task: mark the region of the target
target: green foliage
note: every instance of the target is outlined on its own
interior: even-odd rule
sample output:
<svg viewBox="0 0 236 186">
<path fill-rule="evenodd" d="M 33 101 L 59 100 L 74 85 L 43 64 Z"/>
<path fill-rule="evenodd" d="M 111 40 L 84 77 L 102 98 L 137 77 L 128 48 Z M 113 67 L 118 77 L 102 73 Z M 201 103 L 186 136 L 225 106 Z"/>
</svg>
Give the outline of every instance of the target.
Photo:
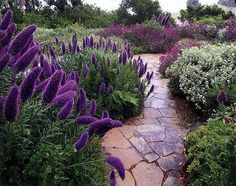
<svg viewBox="0 0 236 186">
<path fill-rule="evenodd" d="M 204 17 L 199 20 L 198 23 L 208 25 L 212 25 L 210 26 L 214 25 L 219 24 L 223 22 L 223 20 L 221 16 L 212 16 L 208 17 Z"/>
<path fill-rule="evenodd" d="M 0 156 L 1 160 L 0 167 L 1 177 L 0 181 L 1 185 L 13 184 L 18 185 L 76 185 L 80 184 L 85 185 L 107 185 L 107 171 L 104 157 L 103 157 L 100 143 L 100 139 L 95 137 L 91 139 L 85 148 L 81 151 L 75 152 L 73 144 L 86 128 L 82 126 L 78 126 L 72 118 L 65 121 L 58 121 L 54 115 L 54 112 L 48 107 L 42 105 L 40 96 L 31 99 L 31 100 L 21 105 L 20 114 L 18 120 L 12 123 L 1 121 L 0 134 Z"/>
<path fill-rule="evenodd" d="M 60 64 L 66 72 L 70 73 L 73 69 L 81 74 L 82 68 L 86 63 L 88 65 L 90 70 L 89 74 L 86 78 L 80 77 L 80 83 L 84 88 L 86 92 L 89 99 L 94 98 L 97 103 L 98 113 L 102 113 L 103 110 L 108 110 L 112 118 L 118 119 L 122 119 L 138 115 L 141 111 L 143 106 L 144 93 L 139 90 L 138 87 L 140 80 L 137 72 L 130 66 L 129 62 L 125 65 L 118 65 L 117 54 L 110 53 L 106 54 L 100 50 L 98 51 L 89 49 L 79 54 L 73 54 L 65 56 L 62 60 L 59 61 Z M 112 85 L 114 89 L 113 95 L 106 92 L 101 95 L 99 92 L 99 88 L 102 77 L 106 85 Z M 93 64 L 91 64 L 91 55 L 96 53 L 97 62 L 102 67 L 100 72 L 96 70 Z M 120 74 L 119 77 L 116 73 L 117 68 L 120 68 Z M 108 57 L 111 62 L 110 68 L 107 64 L 107 61 Z M 129 112 L 126 111 L 129 110 Z"/>
<path fill-rule="evenodd" d="M 230 11 L 227 12 L 223 10 L 223 9 L 216 5 L 211 5 L 213 6 L 207 5 L 203 5 L 199 4 L 195 6 L 189 5 L 187 5 L 187 9 L 185 10 L 181 10 L 180 13 L 180 17 L 179 17 L 181 21 L 198 21 L 204 19 L 205 22 L 211 22 L 211 24 L 216 17 L 221 17 L 223 21 L 231 18 L 234 17 L 234 14 Z M 209 20 L 210 18 L 212 20 Z M 207 18 L 208 20 L 206 20 Z"/>
<path fill-rule="evenodd" d="M 147 20 L 142 23 L 143 26 L 148 29 L 160 29 L 164 27 L 161 25 L 153 19 L 149 20 L 147 22 Z"/>
<path fill-rule="evenodd" d="M 138 0 L 140 1 L 134 0 L 123 0 L 120 7 L 117 11 L 117 19 L 118 23 L 120 23 L 128 25 L 136 23 L 141 23 L 145 21 L 146 20 L 150 20 L 152 17 L 157 16 L 161 13 L 161 9 L 158 1 L 156 0 L 155 1 L 149 0 Z M 131 13 L 130 11 L 131 9 Z"/>
<path fill-rule="evenodd" d="M 236 127 L 235 123 L 228 124 L 224 124 L 218 121 L 211 121 L 205 126 L 199 127 L 196 131 L 192 132 L 188 135 L 186 140 L 185 145 L 187 152 L 187 156 L 189 160 L 188 171 L 190 175 L 191 180 L 189 184 L 193 186 L 207 185 L 212 186 L 218 185 L 227 186 L 232 186 L 236 184 L 235 174 L 236 166 Z"/>
<path fill-rule="evenodd" d="M 8 91 L 10 88 L 12 84 L 12 82 L 14 78 L 14 74 L 12 70 L 12 69 L 7 67 L 7 68 L 4 69 L 0 74 L 0 97 L 3 96 L 5 96 Z"/>
</svg>

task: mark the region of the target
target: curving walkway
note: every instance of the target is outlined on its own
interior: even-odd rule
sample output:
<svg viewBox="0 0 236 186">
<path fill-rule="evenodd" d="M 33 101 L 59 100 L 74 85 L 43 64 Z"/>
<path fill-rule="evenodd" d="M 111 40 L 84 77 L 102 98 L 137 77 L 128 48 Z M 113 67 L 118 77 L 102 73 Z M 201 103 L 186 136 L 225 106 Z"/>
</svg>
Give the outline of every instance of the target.
<svg viewBox="0 0 236 186">
<path fill-rule="evenodd" d="M 170 92 L 167 86 L 168 79 L 161 79 L 161 75 L 157 72 L 159 59 L 159 55 L 151 54 L 145 54 L 140 56 L 144 61 L 148 63 L 148 69 L 155 72 L 151 84 L 155 85 L 154 91 L 145 102 L 143 112 L 140 116 L 126 120 L 123 127 L 118 129 L 114 129 L 107 133 L 104 137 L 103 145 L 106 153 L 109 153 L 120 158 L 124 163 L 126 171 L 126 178 L 123 182 L 117 175 L 117 186 L 176 186 L 181 185 L 181 174 L 182 168 L 186 160 L 184 154 L 184 149 L 183 140 L 188 132 L 188 130 L 181 127 L 182 122 L 179 109 L 176 101 L 171 99 Z"/>
</svg>

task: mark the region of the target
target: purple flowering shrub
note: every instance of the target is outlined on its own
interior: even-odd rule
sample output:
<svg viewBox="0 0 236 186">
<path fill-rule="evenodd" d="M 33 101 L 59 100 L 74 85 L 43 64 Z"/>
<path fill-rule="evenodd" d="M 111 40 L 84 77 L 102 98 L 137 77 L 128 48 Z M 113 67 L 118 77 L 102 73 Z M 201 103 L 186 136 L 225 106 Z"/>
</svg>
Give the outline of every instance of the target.
<svg viewBox="0 0 236 186">
<path fill-rule="evenodd" d="M 53 49 L 49 49 L 49 58 L 42 54 L 40 45 L 34 39 L 34 33 L 37 27 L 32 24 L 13 37 L 16 26 L 12 21 L 13 11 L 8 11 L 5 16 L 0 22 L 0 79 L 5 81 L 0 81 L 0 160 L 0 175 L 1 173 L 0 183 L 4 185 L 68 185 L 66 184 L 76 185 L 80 184 L 85 185 L 108 185 L 107 174 L 106 161 L 102 152 L 99 136 L 103 135 L 112 128 L 123 127 L 121 122 L 110 118 L 108 112 L 104 110 L 104 118 L 99 118 L 94 116 L 97 112 L 97 105 L 95 99 L 88 99 L 86 95 L 86 91 L 80 86 L 78 73 L 74 71 L 68 74 L 61 68 L 63 67 L 56 62 L 56 58 Z M 72 44 L 72 52 L 80 52 L 75 37 Z M 122 163 L 118 160 L 120 164 L 118 168 L 122 171 Z M 94 42 L 90 40 L 90 46 Z M 122 179 L 126 175 L 122 175 Z"/>
<path fill-rule="evenodd" d="M 187 40 L 182 43 L 177 45 L 176 45 L 172 48 L 166 54 L 161 56 L 160 59 L 159 72 L 163 75 L 165 76 L 165 72 L 167 68 L 173 64 L 181 54 L 181 52 L 184 48 L 185 49 L 193 47 L 199 47 L 203 44 L 199 41 L 193 40 Z"/>
<path fill-rule="evenodd" d="M 75 43 L 74 47 L 80 48 L 78 52 L 72 48 L 66 48 L 66 52 L 62 58 L 57 61 L 67 73 L 76 73 L 79 78 L 78 84 L 83 87 L 86 92 L 89 99 L 95 99 L 97 104 L 97 109 L 99 114 L 104 110 L 108 110 L 112 118 L 118 119 L 122 119 L 138 115 L 142 110 L 143 106 L 143 102 L 145 98 L 144 91 L 150 82 L 153 75 L 153 72 L 147 72 L 147 65 L 141 58 L 133 59 L 133 56 L 130 43 L 126 42 L 124 48 L 122 48 L 108 38 L 107 40 L 101 37 L 99 41 L 95 41 L 93 37 L 84 37 L 81 46 Z M 126 111 L 130 109 L 130 113 Z M 99 117 L 102 115 L 96 115 Z"/>
</svg>

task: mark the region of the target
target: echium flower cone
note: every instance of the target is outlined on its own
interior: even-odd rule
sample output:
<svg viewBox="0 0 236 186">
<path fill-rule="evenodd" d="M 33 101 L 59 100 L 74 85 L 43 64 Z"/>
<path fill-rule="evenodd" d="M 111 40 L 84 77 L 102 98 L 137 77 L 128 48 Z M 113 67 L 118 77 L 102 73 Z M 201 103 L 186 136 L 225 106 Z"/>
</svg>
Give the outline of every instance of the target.
<svg viewBox="0 0 236 186">
<path fill-rule="evenodd" d="M 119 158 L 113 156 L 109 156 L 106 160 L 108 163 L 110 165 L 117 169 L 118 172 L 120 177 L 121 177 L 122 180 L 126 179 L 125 178 L 125 169 L 123 164 Z"/>
<path fill-rule="evenodd" d="M 66 104 L 70 99 L 74 99 L 75 95 L 76 97 L 77 92 L 72 90 L 69 91 L 64 93 L 56 96 L 52 101 L 51 104 L 53 107 L 60 106 L 62 106 Z"/>
<path fill-rule="evenodd" d="M 79 96 L 77 106 L 78 104 L 78 110 L 80 110 L 82 115 L 85 115 L 86 113 L 86 109 L 87 99 L 86 94 L 83 88 L 80 88 L 79 92 Z"/>
<path fill-rule="evenodd" d="M 6 37 L 1 40 L 0 43 L 1 47 L 3 47 L 9 44 L 13 35 L 13 34 L 16 29 L 16 24 L 15 23 L 11 23 L 11 25 L 7 28 L 6 33 L 7 33 Z"/>
<path fill-rule="evenodd" d="M 41 70 L 41 67 L 37 67 L 33 69 L 27 76 L 23 81 L 21 85 L 20 93 L 20 97 L 23 102 L 25 101 L 33 95 L 34 90 L 36 82 L 37 79 L 40 74 Z"/>
<path fill-rule="evenodd" d="M 81 150 L 87 143 L 89 139 L 89 133 L 88 132 L 84 132 L 81 136 L 75 143 L 74 145 L 77 151 Z"/>
<path fill-rule="evenodd" d="M 27 42 L 29 38 L 36 30 L 37 26 L 35 25 L 31 25 L 27 27 L 19 33 L 18 33 L 12 42 L 10 47 L 9 50 L 11 54 L 15 55 L 22 50 L 25 45 Z"/>
<path fill-rule="evenodd" d="M 76 119 L 77 124 L 89 124 L 97 120 L 97 118 L 90 116 L 78 116 Z"/>
<path fill-rule="evenodd" d="M 63 107 L 59 113 L 58 112 L 57 118 L 61 120 L 64 120 L 68 118 L 72 112 L 73 110 L 74 104 L 74 100 L 72 99 L 70 99 Z"/>
<path fill-rule="evenodd" d="M 4 17 L 1 21 L 0 26 L 0 30 L 6 30 L 12 21 L 13 16 L 13 12 L 11 10 L 7 11 L 7 12 Z"/>
<path fill-rule="evenodd" d="M 11 121 L 11 122 L 15 121 L 15 120 L 17 117 L 19 113 L 19 91 L 17 86 L 15 85 L 13 85 L 9 92 L 7 97 L 4 103 L 3 113 L 4 117 L 7 121 Z"/>
<path fill-rule="evenodd" d="M 91 101 L 90 108 L 89 112 L 90 116 L 94 116 L 96 112 L 97 105 L 95 100 L 93 98 Z"/>
<path fill-rule="evenodd" d="M 2 72 L 5 67 L 6 67 L 8 62 L 9 62 L 10 57 L 9 54 L 7 54 L 3 55 L 0 59 L 0 74 Z"/>
<path fill-rule="evenodd" d="M 47 86 L 43 94 L 43 102 L 47 104 L 47 103 L 51 103 L 52 101 L 55 97 L 58 91 L 59 84 L 60 84 L 63 73 L 63 71 L 61 70 L 59 70 L 55 72 L 50 79 L 50 80 L 47 85 Z"/>
<path fill-rule="evenodd" d="M 71 80 L 67 82 L 59 89 L 58 94 L 59 95 L 67 92 L 71 90 L 75 91 L 76 93 L 77 91 L 77 85 L 75 80 Z"/>
</svg>

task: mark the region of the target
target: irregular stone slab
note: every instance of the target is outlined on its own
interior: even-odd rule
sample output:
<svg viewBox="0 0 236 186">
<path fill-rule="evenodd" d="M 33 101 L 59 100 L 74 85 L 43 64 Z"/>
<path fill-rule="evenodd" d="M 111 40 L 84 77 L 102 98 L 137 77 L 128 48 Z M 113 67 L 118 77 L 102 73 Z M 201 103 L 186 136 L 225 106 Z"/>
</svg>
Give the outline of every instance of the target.
<svg viewBox="0 0 236 186">
<path fill-rule="evenodd" d="M 166 181 L 164 182 L 163 186 L 180 186 L 180 179 L 179 179 L 175 177 L 168 177 Z"/>
<path fill-rule="evenodd" d="M 153 97 L 165 100 L 169 99 L 170 95 L 168 94 L 157 94 L 159 93 L 155 94 L 155 96 Z"/>
<path fill-rule="evenodd" d="M 180 156 L 176 154 L 173 154 L 165 157 L 161 157 L 158 161 L 160 168 L 164 171 L 175 170 L 180 171 L 182 168 L 184 164 L 185 160 L 186 159 L 182 156 Z"/>
<path fill-rule="evenodd" d="M 176 143 L 168 143 L 171 144 L 173 150 L 176 154 L 181 155 L 182 155 L 184 151 L 184 147 L 183 142 L 180 142 Z"/>
<path fill-rule="evenodd" d="M 128 139 L 132 137 L 134 132 L 135 131 L 137 127 L 134 125 L 123 125 L 123 127 L 119 128 L 120 132 Z"/>
<path fill-rule="evenodd" d="M 159 110 L 164 117 L 173 118 L 177 118 L 178 116 L 178 115 L 175 110 L 171 108 L 166 108 L 168 109 L 159 109 Z"/>
<path fill-rule="evenodd" d="M 109 148 L 105 148 L 105 151 L 110 154 L 112 155 L 120 158 L 124 165 L 126 170 L 130 169 L 133 166 L 137 164 L 143 159 L 141 155 L 133 148 L 125 149 Z"/>
<path fill-rule="evenodd" d="M 135 181 L 132 175 L 129 171 L 125 171 L 125 176 L 126 176 L 124 180 L 123 181 L 117 173 L 116 175 L 116 179 L 117 183 L 116 186 L 135 186 Z"/>
<path fill-rule="evenodd" d="M 174 153 L 174 151 L 171 145 L 172 144 L 170 144 L 166 142 L 154 142 L 156 143 L 151 143 L 149 144 L 154 151 L 160 156 L 166 156 L 170 154 Z"/>
<path fill-rule="evenodd" d="M 108 147 L 123 148 L 128 148 L 132 147 L 132 146 L 127 139 L 123 136 L 119 130 L 119 129 L 116 128 L 111 130 L 103 137 L 104 141 L 102 142 L 102 146 Z"/>
<path fill-rule="evenodd" d="M 137 123 L 135 124 L 140 125 L 160 125 L 160 123 L 156 118 L 154 119 L 139 119 Z"/>
<path fill-rule="evenodd" d="M 145 155 L 145 159 L 150 163 L 155 161 L 159 159 L 160 157 L 160 156 L 153 152 L 154 153 L 147 154 Z"/>
<path fill-rule="evenodd" d="M 137 131 L 140 133 L 158 133 L 163 132 L 163 133 L 165 132 L 165 128 L 163 126 L 157 125 L 140 125 L 138 126 L 137 127 Z"/>
<path fill-rule="evenodd" d="M 165 132 L 161 132 L 157 133 L 141 133 L 141 134 L 145 140 L 149 143 L 156 142 L 160 142 L 164 141 L 165 137 Z"/>
<path fill-rule="evenodd" d="M 165 100 L 159 99 L 155 99 L 155 100 L 151 102 L 151 107 L 157 109 L 164 108 L 168 108 L 168 105 L 167 105 Z"/>
<path fill-rule="evenodd" d="M 172 127 L 179 128 L 179 126 L 178 126 L 181 122 L 179 118 L 158 118 L 158 119 L 162 126 L 168 126 L 168 125 Z"/>
<path fill-rule="evenodd" d="M 159 167 L 154 163 L 152 163 L 140 162 L 132 171 L 132 172 L 137 184 L 137 186 L 161 186 L 163 178 L 163 173 Z"/>
<path fill-rule="evenodd" d="M 159 87 L 155 89 L 154 90 L 153 92 L 157 94 L 162 94 L 169 95 L 170 94 L 170 90 L 167 88 Z"/>
<path fill-rule="evenodd" d="M 144 108 L 143 112 L 144 114 L 144 118 L 147 119 L 154 119 L 158 117 L 162 117 L 161 113 L 156 109 L 152 108 Z"/>
<path fill-rule="evenodd" d="M 142 155 L 149 154 L 147 153 L 153 152 L 153 151 L 141 135 L 136 132 L 135 132 L 133 137 L 129 140 Z"/>
</svg>

